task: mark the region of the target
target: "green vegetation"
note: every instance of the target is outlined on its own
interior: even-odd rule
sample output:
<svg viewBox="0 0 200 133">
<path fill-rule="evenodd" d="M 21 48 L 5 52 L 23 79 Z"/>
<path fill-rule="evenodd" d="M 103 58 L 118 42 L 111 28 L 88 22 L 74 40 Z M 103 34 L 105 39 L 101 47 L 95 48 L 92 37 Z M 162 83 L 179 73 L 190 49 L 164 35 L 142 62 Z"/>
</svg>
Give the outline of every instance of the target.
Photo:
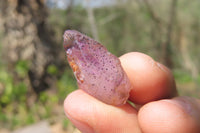
<svg viewBox="0 0 200 133">
<path fill-rule="evenodd" d="M 56 92 L 52 93 L 47 91 L 41 92 L 38 97 L 37 96 L 32 94 L 34 92 L 29 92 L 28 88 L 25 82 L 23 82 L 15 83 L 13 77 L 8 73 L 6 69 L 1 67 L 0 70 L 0 83 L 1 91 L 3 88 L 3 90 L 0 94 L 1 94 L 0 101 L 0 123 L 1 127 L 8 128 L 15 128 L 19 127 L 23 125 L 31 124 L 41 119 L 50 119 L 50 121 L 54 121 L 54 118 L 52 118 L 52 115 L 56 115 L 56 114 L 52 112 L 55 111 L 55 107 L 62 105 L 65 98 L 68 94 L 77 88 L 75 79 L 73 77 L 72 73 L 70 69 L 66 69 L 66 70 L 63 74 L 59 80 L 57 80 Z M 26 63 L 22 61 L 22 62 L 17 63 L 16 70 L 16 71 L 20 76 L 24 76 L 24 73 L 28 72 L 27 71 L 27 67 Z M 52 74 L 56 74 L 58 70 L 52 65 L 53 66 L 49 66 L 48 71 Z M 64 115 L 62 109 L 63 111 L 62 107 L 59 107 L 60 111 L 57 111 L 60 113 Z M 68 122 L 63 118 L 63 123 L 65 127 Z M 37 98 L 36 103 L 30 103 L 36 98 Z"/>
<path fill-rule="evenodd" d="M 182 70 L 183 71 L 177 70 L 176 70 L 173 72 L 176 82 L 181 83 L 188 83 L 193 82 L 193 80 L 192 76 L 188 73 L 186 73 L 186 72 Z"/>
</svg>

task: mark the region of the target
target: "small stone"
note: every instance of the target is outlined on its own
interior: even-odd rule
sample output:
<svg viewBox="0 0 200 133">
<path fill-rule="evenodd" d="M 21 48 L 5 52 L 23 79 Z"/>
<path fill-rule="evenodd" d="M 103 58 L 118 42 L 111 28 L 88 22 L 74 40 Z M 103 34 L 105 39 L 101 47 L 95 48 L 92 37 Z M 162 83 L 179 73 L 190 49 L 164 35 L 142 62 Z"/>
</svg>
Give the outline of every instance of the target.
<svg viewBox="0 0 200 133">
<path fill-rule="evenodd" d="M 78 85 L 80 89 L 82 89 L 89 94 L 105 103 L 113 105 L 121 105 L 125 104 L 129 96 L 131 86 L 128 78 L 125 72 L 122 67 L 119 59 L 115 56 L 109 52 L 108 52 L 106 48 L 98 42 L 91 38 L 77 31 L 73 30 L 66 30 L 63 36 L 64 40 L 63 44 L 66 52 L 68 61 L 72 69 L 77 80 Z"/>
</svg>

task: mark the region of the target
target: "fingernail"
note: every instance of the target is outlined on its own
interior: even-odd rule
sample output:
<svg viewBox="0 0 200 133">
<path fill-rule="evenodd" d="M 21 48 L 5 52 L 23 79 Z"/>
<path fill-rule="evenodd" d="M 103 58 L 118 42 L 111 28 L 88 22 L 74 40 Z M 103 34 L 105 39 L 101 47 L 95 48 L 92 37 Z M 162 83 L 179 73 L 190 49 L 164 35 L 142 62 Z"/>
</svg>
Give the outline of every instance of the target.
<svg viewBox="0 0 200 133">
<path fill-rule="evenodd" d="M 166 72 L 168 72 L 167 68 L 165 67 L 161 64 L 157 62 L 156 63 L 157 67 L 163 71 Z"/>
<path fill-rule="evenodd" d="M 166 100 L 166 101 L 176 105 L 176 106 L 180 107 L 183 111 L 191 116 L 196 117 L 197 115 L 195 111 L 193 111 L 192 103 L 190 102 L 190 98 L 189 100 L 186 96 L 185 98 L 181 98 L 181 99 L 176 98 L 171 100 Z"/>
<path fill-rule="evenodd" d="M 77 120 L 73 118 L 66 113 L 65 112 L 66 115 L 69 119 L 75 126 L 76 127 L 83 133 L 94 133 L 94 132 L 93 128 L 88 125 L 88 124 Z"/>
</svg>

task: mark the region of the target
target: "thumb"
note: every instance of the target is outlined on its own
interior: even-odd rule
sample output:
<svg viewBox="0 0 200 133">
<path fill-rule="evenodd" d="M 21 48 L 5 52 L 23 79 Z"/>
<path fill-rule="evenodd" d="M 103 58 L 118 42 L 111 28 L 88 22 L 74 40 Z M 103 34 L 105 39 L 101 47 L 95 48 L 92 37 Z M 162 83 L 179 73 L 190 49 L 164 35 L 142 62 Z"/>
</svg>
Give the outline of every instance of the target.
<svg viewBox="0 0 200 133">
<path fill-rule="evenodd" d="M 176 98 L 152 102 L 145 105 L 139 110 L 138 116 L 138 120 L 141 128 L 143 132 L 148 133 L 156 132 L 157 133 L 200 133 L 200 100 L 194 98 L 186 97 L 176 97 Z"/>
</svg>

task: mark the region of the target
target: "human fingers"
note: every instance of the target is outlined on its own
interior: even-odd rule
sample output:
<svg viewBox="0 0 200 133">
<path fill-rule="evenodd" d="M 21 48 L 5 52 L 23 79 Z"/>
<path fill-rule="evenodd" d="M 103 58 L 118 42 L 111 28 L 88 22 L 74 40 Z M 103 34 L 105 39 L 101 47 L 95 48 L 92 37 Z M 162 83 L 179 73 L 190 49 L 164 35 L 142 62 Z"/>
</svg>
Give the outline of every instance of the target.
<svg viewBox="0 0 200 133">
<path fill-rule="evenodd" d="M 140 108 L 138 115 L 138 120 L 141 128 L 144 133 L 200 133 L 200 100 L 194 99 L 196 98 L 184 97 L 176 97 L 176 98 L 151 102 L 147 104 Z"/>
<path fill-rule="evenodd" d="M 173 76 L 171 72 L 168 68 L 161 64 L 155 61 L 150 57 L 149 56 L 142 53 L 136 52 L 132 52 L 124 55 L 120 57 L 121 64 L 128 76 L 132 85 L 132 89 L 130 93 L 130 97 L 129 99 L 133 102 L 137 104 L 144 104 L 152 101 L 161 99 L 165 98 L 169 98 L 175 96 L 176 94 L 176 88 Z"/>
<path fill-rule="evenodd" d="M 86 133 L 134 133 L 140 133 L 140 131 L 137 120 L 137 111 L 132 106 L 127 103 L 125 105 L 119 106 L 118 107 L 114 106 L 108 105 L 98 100 L 81 90 L 77 90 L 68 95 L 64 103 L 64 110 L 67 116 L 70 120 L 81 132 Z"/>
</svg>

